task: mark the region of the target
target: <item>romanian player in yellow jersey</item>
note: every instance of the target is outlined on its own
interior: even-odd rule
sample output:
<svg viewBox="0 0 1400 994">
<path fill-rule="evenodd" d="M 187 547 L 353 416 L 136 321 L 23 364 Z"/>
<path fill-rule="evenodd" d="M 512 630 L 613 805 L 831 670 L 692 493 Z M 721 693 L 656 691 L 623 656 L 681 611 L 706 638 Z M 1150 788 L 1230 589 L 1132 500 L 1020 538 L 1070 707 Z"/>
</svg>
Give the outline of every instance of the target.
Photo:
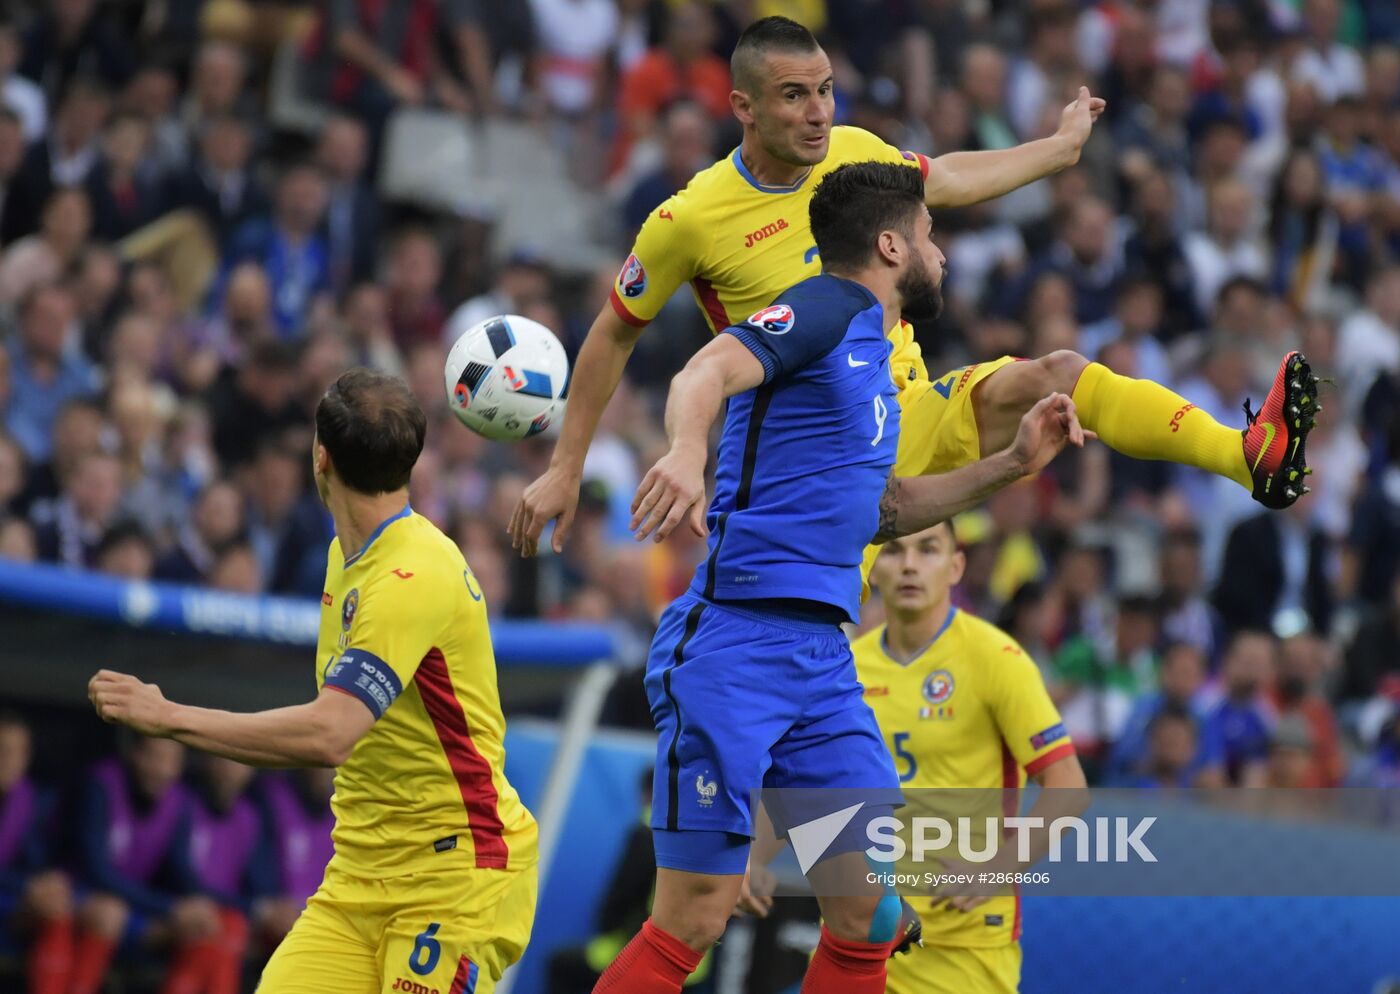
<svg viewBox="0 0 1400 994">
<path fill-rule="evenodd" d="M 1047 787 L 1084 788 L 1085 779 L 1072 744 L 1035 663 L 1007 633 L 952 606 L 951 590 L 961 577 L 965 558 L 957 548 L 952 524 L 946 523 L 883 544 L 870 577 L 886 609 L 887 623 L 857 639 L 852 646 L 858 674 L 904 787 L 918 788 L 985 788 L 989 790 L 1023 787 L 1028 776 Z M 964 895 L 940 898 L 909 898 L 922 920 L 923 945 L 888 963 L 888 994 L 1011 994 L 1018 989 L 1021 959 L 1018 941 L 1022 924 L 1018 895 Z"/>
<path fill-rule="evenodd" d="M 482 994 L 522 955 L 530 932 L 536 895 L 536 825 L 504 775 L 504 728 L 485 606 L 480 587 L 455 544 L 407 504 L 408 480 L 423 445 L 426 417 L 403 381 L 362 369 L 345 372 L 318 402 L 313 475 L 334 520 L 315 664 L 316 697 L 310 703 L 255 713 L 234 713 L 176 704 L 133 676 L 101 670 L 90 682 L 89 695 L 102 718 L 249 764 L 261 766 L 335 766 L 333 856 L 319 888 L 265 968 L 259 994 L 385 994 L 393 990 L 435 990 L 445 994 Z"/>
<path fill-rule="evenodd" d="M 600 418 L 642 330 L 681 285 L 688 283 L 715 333 L 760 312 L 790 287 L 821 271 L 808 217 L 810 196 L 825 175 L 845 163 L 872 160 L 902 163 L 923 173 L 925 201 L 930 208 L 958 206 L 993 198 L 1074 163 L 1103 104 L 1082 87 L 1054 135 L 1007 150 L 950 153 L 933 159 L 893 147 L 859 128 L 835 126 L 831 62 L 807 29 L 783 17 L 755 21 L 742 35 L 732 56 L 732 109 L 744 128 L 742 144 L 650 214 L 575 362 L 569 404 L 550 466 L 525 492 L 510 525 L 513 543 L 531 556 L 546 523 L 558 519 L 552 545 L 561 550 L 576 508 L 584 459 Z M 1234 479 L 1270 508 L 1287 506 L 1304 492 L 1304 439 L 1314 420 L 1316 382 L 1301 354 L 1289 353 L 1264 404 L 1244 431 L 1217 423 L 1209 414 L 1156 382 L 1126 378 L 1069 350 L 1022 363 L 1006 357 L 929 378 L 909 324 L 902 322 L 889 334 L 894 347 L 890 360 L 902 414 L 896 471 L 901 477 L 947 472 L 1006 446 L 1015 435 L 1021 416 L 1043 398 L 1057 392 L 1073 397 L 1082 426 L 1125 455 L 1194 465 Z M 868 572 L 877 548 L 867 548 L 864 568 Z"/>
</svg>

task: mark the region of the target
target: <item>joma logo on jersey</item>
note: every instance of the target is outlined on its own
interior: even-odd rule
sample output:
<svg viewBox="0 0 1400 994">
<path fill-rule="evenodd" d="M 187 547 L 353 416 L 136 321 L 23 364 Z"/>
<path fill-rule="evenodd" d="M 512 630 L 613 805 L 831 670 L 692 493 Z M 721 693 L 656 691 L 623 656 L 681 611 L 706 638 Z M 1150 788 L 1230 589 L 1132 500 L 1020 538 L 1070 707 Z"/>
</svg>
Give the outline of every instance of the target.
<svg viewBox="0 0 1400 994">
<path fill-rule="evenodd" d="M 779 219 L 775 222 L 769 223 L 746 235 L 745 242 L 745 248 L 750 248 L 755 244 L 779 232 L 787 229 L 789 225 L 785 219 Z"/>
<path fill-rule="evenodd" d="M 1181 421 L 1187 413 L 1194 409 L 1195 405 L 1191 403 L 1187 403 L 1175 413 L 1169 425 L 1170 429 L 1173 433 L 1179 432 Z"/>
<path fill-rule="evenodd" d="M 439 994 L 438 989 L 429 987 L 421 983 L 401 977 L 395 979 L 395 982 L 391 990 L 398 992 L 406 992 L 406 994 Z"/>
</svg>

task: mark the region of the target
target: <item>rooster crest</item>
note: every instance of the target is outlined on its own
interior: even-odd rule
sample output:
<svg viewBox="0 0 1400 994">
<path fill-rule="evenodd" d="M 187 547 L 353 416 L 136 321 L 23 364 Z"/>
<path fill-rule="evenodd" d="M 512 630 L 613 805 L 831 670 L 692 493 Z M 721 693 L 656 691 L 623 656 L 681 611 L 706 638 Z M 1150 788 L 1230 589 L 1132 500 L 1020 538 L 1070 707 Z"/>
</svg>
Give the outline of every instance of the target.
<svg viewBox="0 0 1400 994">
<path fill-rule="evenodd" d="M 696 776 L 696 789 L 699 796 L 699 802 L 701 806 L 707 807 L 711 805 L 717 792 L 717 786 L 716 782 L 712 780 L 707 783 L 702 774 Z"/>
</svg>

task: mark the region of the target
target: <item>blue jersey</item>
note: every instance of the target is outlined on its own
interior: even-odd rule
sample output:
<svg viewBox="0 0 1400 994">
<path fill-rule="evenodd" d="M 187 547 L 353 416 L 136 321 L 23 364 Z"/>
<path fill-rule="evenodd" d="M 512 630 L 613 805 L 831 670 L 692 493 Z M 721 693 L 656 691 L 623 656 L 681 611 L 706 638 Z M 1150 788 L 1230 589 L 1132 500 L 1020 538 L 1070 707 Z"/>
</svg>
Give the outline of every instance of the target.
<svg viewBox="0 0 1400 994">
<path fill-rule="evenodd" d="M 878 528 L 878 504 L 895 461 L 900 416 L 890 369 L 883 308 L 871 292 L 858 283 L 825 274 L 801 282 L 743 323 L 724 329 L 748 347 L 764 366 L 764 384 L 730 399 L 719 450 L 715 498 L 709 508 L 709 554 L 698 570 L 691 589 L 712 601 L 799 598 L 829 604 L 858 619 L 862 553 Z"/>
</svg>

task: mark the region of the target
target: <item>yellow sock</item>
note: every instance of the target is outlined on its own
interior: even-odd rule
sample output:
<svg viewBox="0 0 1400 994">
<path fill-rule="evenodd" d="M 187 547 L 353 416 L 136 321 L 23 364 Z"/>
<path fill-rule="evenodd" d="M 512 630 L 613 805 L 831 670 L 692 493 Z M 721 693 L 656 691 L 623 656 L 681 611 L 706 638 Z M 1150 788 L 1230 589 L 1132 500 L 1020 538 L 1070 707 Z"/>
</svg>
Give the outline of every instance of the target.
<svg viewBox="0 0 1400 994">
<path fill-rule="evenodd" d="M 1112 448 L 1130 457 L 1148 460 L 1164 460 L 1198 467 L 1231 479 L 1252 492 L 1253 481 L 1244 456 L 1240 429 L 1225 426 L 1184 398 L 1156 382 L 1120 376 L 1099 363 L 1090 363 L 1084 370 L 1072 394 L 1081 423 Z"/>
</svg>

